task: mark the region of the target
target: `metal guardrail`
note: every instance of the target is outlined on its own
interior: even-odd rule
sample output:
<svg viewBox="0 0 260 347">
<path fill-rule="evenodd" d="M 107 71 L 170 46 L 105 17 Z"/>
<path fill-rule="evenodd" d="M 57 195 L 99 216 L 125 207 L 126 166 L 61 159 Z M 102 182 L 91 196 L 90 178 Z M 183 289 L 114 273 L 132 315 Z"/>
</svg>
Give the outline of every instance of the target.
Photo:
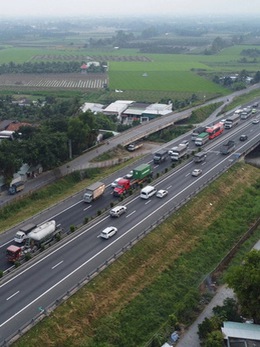
<svg viewBox="0 0 260 347">
<path fill-rule="evenodd" d="M 64 294 L 53 302 L 46 308 L 40 312 L 31 319 L 13 334 L 4 340 L 1 346 L 7 347 L 18 339 L 40 321 L 47 316 L 55 309 L 61 304 L 66 301 L 69 297 L 75 293 L 86 284 L 88 283 L 126 252 L 132 248 L 135 244 L 141 240 L 148 234 L 152 231 L 166 219 L 171 215 L 178 210 L 212 182 L 220 176 L 238 160 L 252 150 L 252 149 L 238 154 L 234 162 L 229 162 L 228 165 L 221 170 L 205 182 L 194 191 L 190 194 L 178 204 L 174 206 L 163 215 L 155 222 L 145 229 L 125 246 L 118 251 L 114 254 L 102 264 L 80 281 Z M 228 253 L 212 272 L 212 274 L 216 271 L 219 267 L 221 263 L 225 261 L 226 258 L 230 257 L 229 253 L 234 251 L 235 245 L 232 250 Z M 201 284 L 207 281 L 207 277 L 211 274 L 210 272 L 204 279 Z M 239 242 L 243 242 L 247 237 L 243 236 Z M 258 146 L 260 142 L 259 140 L 254 148 Z M 259 218 L 257 226 L 260 224 L 260 220 Z M 250 234 L 250 229 L 246 234 Z"/>
<path fill-rule="evenodd" d="M 51 312 L 64 302 L 86 284 L 95 278 L 100 272 L 104 270 L 126 252 L 132 248 L 135 244 L 141 240 L 148 234 L 153 230 L 166 219 L 194 197 L 197 194 L 226 171 L 230 167 L 234 164 L 230 162 L 230 164 L 221 170 L 212 177 L 205 182 L 194 191 L 190 194 L 177 205 L 173 207 L 163 215 L 155 222 L 145 229 L 125 246 L 118 251 L 114 254 L 98 267 L 70 289 L 64 294 L 53 302 L 46 308 L 40 312 L 31 319 L 13 334 L 4 340 L 1 346 L 7 347 L 18 339 L 40 321 L 44 318 L 48 316 Z"/>
</svg>

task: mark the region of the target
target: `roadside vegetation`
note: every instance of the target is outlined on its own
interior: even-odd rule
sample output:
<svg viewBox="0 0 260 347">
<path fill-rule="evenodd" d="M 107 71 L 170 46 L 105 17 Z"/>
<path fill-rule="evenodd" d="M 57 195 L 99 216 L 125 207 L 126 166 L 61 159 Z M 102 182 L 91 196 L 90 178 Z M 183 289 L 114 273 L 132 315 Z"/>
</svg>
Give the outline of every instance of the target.
<svg viewBox="0 0 260 347">
<path fill-rule="evenodd" d="M 189 324 L 202 308 L 201 295 L 198 288 L 207 275 L 222 259 L 246 231 L 249 225 L 260 216 L 260 174 L 258 169 L 246 164 L 240 163 L 235 165 L 176 213 L 170 217 L 134 247 L 62 305 L 13 345 L 17 347 L 32 346 L 36 344 L 70 346 L 106 347 L 125 346 L 161 346 L 171 332 Z M 241 252 L 246 253 L 260 235 L 260 228 L 241 248 Z"/>
</svg>

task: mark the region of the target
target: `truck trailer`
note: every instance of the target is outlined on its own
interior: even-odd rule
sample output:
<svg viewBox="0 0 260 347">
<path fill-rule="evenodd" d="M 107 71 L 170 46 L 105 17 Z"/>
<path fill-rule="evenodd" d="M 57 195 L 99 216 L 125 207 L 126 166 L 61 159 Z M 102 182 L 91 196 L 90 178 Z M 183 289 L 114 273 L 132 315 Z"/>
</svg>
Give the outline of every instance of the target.
<svg viewBox="0 0 260 347">
<path fill-rule="evenodd" d="M 105 190 L 105 184 L 101 182 L 96 182 L 86 188 L 86 190 L 83 196 L 83 201 L 89 203 L 90 203 L 98 198 L 102 196 Z"/>
<path fill-rule="evenodd" d="M 225 155 L 231 153 L 235 148 L 235 142 L 231 140 L 229 140 L 229 141 L 221 146 L 220 151 L 221 153 Z"/>
<path fill-rule="evenodd" d="M 14 239 L 15 242 L 20 244 L 24 242 L 27 237 L 28 233 L 30 232 L 37 227 L 36 224 L 32 223 L 29 223 L 25 225 L 19 228 L 19 229 L 16 233 Z"/>
<path fill-rule="evenodd" d="M 195 141 L 195 145 L 200 146 L 204 145 L 205 143 L 209 141 L 209 133 L 205 132 L 204 132 L 199 135 L 198 136 Z"/>
<path fill-rule="evenodd" d="M 137 167 L 133 169 L 133 175 L 132 179 L 127 179 L 123 178 L 119 180 L 117 185 L 114 189 L 113 194 L 115 196 L 121 196 L 129 190 L 130 188 L 135 187 L 142 183 L 146 181 L 147 179 L 152 177 L 152 169 L 150 164 L 142 164 Z"/>
<path fill-rule="evenodd" d="M 174 147 L 169 151 L 170 157 L 172 161 L 177 161 L 179 160 L 187 154 L 187 146 L 184 144 L 179 144 L 178 146 Z"/>
</svg>

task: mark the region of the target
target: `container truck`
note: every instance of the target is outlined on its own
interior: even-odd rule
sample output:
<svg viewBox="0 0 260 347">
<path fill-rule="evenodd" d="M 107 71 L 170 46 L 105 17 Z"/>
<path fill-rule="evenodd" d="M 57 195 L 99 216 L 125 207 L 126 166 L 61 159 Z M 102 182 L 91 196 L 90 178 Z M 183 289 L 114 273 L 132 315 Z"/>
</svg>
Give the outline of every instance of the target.
<svg viewBox="0 0 260 347">
<path fill-rule="evenodd" d="M 204 132 L 205 132 L 206 128 L 207 127 L 200 127 L 198 128 L 193 130 L 192 134 L 191 135 L 191 140 L 194 141 L 195 141 L 198 136 L 199 135 Z"/>
<path fill-rule="evenodd" d="M 195 141 L 195 145 L 200 146 L 204 145 L 205 143 L 209 141 L 209 133 L 205 132 L 204 132 L 199 135 L 198 136 Z"/>
<path fill-rule="evenodd" d="M 27 237 L 28 233 L 30 232 L 37 227 L 34 223 L 30 223 L 20 227 L 20 228 L 16 233 L 14 239 L 15 242 L 20 244 L 24 242 Z"/>
<path fill-rule="evenodd" d="M 230 129 L 234 126 L 238 124 L 240 120 L 240 114 L 236 114 L 234 113 L 233 115 L 229 116 L 226 120 L 224 124 L 225 129 Z"/>
<path fill-rule="evenodd" d="M 90 203 L 98 198 L 102 196 L 105 190 L 105 184 L 101 182 L 96 182 L 86 188 L 86 190 L 83 196 L 83 201 L 89 203 Z"/>
<path fill-rule="evenodd" d="M 187 154 L 187 146 L 184 144 L 179 144 L 178 146 L 174 147 L 169 151 L 170 157 L 172 161 L 177 161 L 183 157 Z"/>
<path fill-rule="evenodd" d="M 165 161 L 166 161 L 167 157 L 168 157 L 168 153 L 167 149 L 162 149 L 154 153 L 154 157 L 153 158 L 154 164 L 159 164 Z"/>
<path fill-rule="evenodd" d="M 229 141 L 221 146 L 220 151 L 223 154 L 228 154 L 232 152 L 235 148 L 235 142 L 231 140 L 229 140 Z"/>
<path fill-rule="evenodd" d="M 117 187 L 115 187 L 113 192 L 114 196 L 120 196 L 126 192 L 132 187 L 136 187 L 141 183 L 145 182 L 147 179 L 152 177 L 152 169 L 150 164 L 142 164 L 137 167 L 133 169 L 133 176 L 131 180 L 129 179 L 122 178 L 122 179 L 118 181 L 118 183 Z"/>
</svg>

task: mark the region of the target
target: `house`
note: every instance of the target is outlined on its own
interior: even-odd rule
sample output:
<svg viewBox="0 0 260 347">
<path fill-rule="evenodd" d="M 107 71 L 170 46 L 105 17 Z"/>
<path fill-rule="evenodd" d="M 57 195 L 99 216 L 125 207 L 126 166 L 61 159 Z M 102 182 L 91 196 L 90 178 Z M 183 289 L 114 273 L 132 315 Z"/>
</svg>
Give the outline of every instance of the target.
<svg viewBox="0 0 260 347">
<path fill-rule="evenodd" d="M 80 109 L 81 109 L 82 112 L 87 112 L 85 111 L 89 110 L 94 113 L 97 114 L 95 113 L 103 112 L 104 106 L 105 105 L 94 103 L 87 103 L 87 102 L 83 104 Z"/>
<path fill-rule="evenodd" d="M 103 110 L 103 114 L 108 115 L 115 115 L 120 122 L 122 119 L 121 115 L 134 101 L 124 100 L 118 100 L 109 105 Z"/>
<path fill-rule="evenodd" d="M 224 325 L 221 329 L 223 334 L 226 341 L 226 346 L 229 347 L 251 346 L 252 347 L 260 347 L 260 325 L 254 324 L 240 323 L 227 321 L 222 324 Z"/>
<path fill-rule="evenodd" d="M 131 124 L 133 120 L 138 120 L 142 123 L 146 122 L 158 117 L 168 115 L 172 113 L 172 104 L 161 104 L 157 103 L 153 104 L 138 103 L 134 103 L 128 107 L 123 113 L 122 116 L 123 122 L 127 124 Z"/>
<path fill-rule="evenodd" d="M 133 121 L 142 121 L 142 115 L 143 113 L 147 108 L 150 104 L 134 102 L 122 113 L 122 120 L 123 124 L 132 124 Z"/>
</svg>

